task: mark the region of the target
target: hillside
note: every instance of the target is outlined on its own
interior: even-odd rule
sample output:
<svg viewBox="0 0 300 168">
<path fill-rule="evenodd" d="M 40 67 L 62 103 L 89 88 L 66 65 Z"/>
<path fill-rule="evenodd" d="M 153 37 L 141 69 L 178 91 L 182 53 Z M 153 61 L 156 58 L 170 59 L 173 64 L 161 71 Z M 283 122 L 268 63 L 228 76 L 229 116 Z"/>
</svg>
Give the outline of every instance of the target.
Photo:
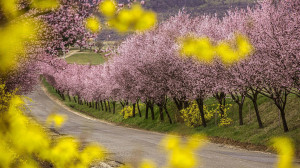
<svg viewBox="0 0 300 168">
<path fill-rule="evenodd" d="M 204 14 L 216 14 L 221 17 L 225 14 L 227 10 L 237 8 L 245 8 L 248 6 L 253 6 L 256 0 L 146 0 L 145 2 L 144 8 L 149 9 L 155 11 L 158 15 L 159 22 L 160 22 L 178 13 L 179 10 L 183 9 L 187 12 L 194 16 Z M 98 39 L 99 40 L 112 41 L 116 41 L 125 39 L 128 35 L 120 35 L 113 30 L 105 29 L 99 34 Z M 126 3 L 128 0 L 119 0 L 119 3 Z"/>
</svg>

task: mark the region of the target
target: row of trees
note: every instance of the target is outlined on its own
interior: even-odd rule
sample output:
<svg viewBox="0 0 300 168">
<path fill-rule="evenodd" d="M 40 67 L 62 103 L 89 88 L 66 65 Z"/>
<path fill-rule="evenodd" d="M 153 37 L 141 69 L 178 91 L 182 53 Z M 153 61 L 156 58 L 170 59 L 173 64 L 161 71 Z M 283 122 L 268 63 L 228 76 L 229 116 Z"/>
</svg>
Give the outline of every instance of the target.
<svg viewBox="0 0 300 168">
<path fill-rule="evenodd" d="M 203 107 L 205 99 L 213 95 L 222 107 L 226 105 L 226 96 L 230 96 L 239 105 L 239 123 L 243 126 L 243 116 L 242 109 L 245 99 L 249 98 L 253 103 L 259 128 L 263 128 L 263 125 L 258 108 L 257 100 L 259 93 L 271 99 L 280 111 L 284 132 L 288 131 L 288 125 L 285 117 L 286 113 L 285 108 L 289 94 L 295 94 L 300 96 L 300 54 L 299 50 L 300 46 L 299 40 L 300 34 L 299 30 L 300 24 L 300 1 L 276 1 L 265 0 L 252 9 L 228 11 L 228 14 L 221 19 L 215 16 L 204 15 L 199 17 L 191 17 L 184 12 L 179 12 L 179 14 L 158 25 L 155 29 L 148 32 L 133 35 L 125 40 L 120 46 L 115 56 L 103 65 L 92 66 L 69 64 L 60 59 L 54 61 L 55 67 L 44 66 L 44 73 L 50 83 L 61 93 L 67 93 L 73 96 L 78 96 L 80 100 L 91 102 L 111 101 L 114 105 L 117 100 L 123 104 L 132 103 L 134 107 L 139 100 L 146 104 L 146 114 L 148 118 L 148 109 L 152 110 L 155 104 L 159 107 L 161 120 L 163 120 L 164 110 L 172 124 L 172 118 L 167 111 L 166 104 L 168 100 L 173 99 L 178 109 L 183 109 L 189 101 L 196 99 L 204 128 L 206 124 Z M 229 66 L 223 64 L 216 58 L 212 64 L 201 63 L 192 58 L 184 58 L 178 51 L 181 46 L 177 38 L 192 35 L 198 37 L 208 37 L 215 43 L 226 40 L 230 41 L 236 33 L 241 33 L 247 36 L 255 49 L 254 53 L 248 58 Z"/>
</svg>

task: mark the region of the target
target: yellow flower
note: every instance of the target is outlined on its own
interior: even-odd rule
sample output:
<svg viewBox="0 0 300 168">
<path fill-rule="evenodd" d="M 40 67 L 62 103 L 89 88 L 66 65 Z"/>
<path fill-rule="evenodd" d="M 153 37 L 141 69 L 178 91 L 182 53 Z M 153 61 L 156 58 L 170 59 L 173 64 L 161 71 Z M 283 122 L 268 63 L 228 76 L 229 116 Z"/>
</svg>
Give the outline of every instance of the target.
<svg viewBox="0 0 300 168">
<path fill-rule="evenodd" d="M 140 168 L 156 168 L 157 167 L 155 163 L 153 161 L 149 160 L 143 160 L 139 167 Z"/>
<path fill-rule="evenodd" d="M 155 25 L 157 20 L 157 17 L 155 13 L 150 11 L 146 12 L 145 12 L 137 22 L 135 26 L 135 29 L 139 31 L 144 31 L 149 29 Z"/>
<path fill-rule="evenodd" d="M 0 136 L 1 140 L 0 141 L 0 151 L 3 151 L 1 152 L 0 153 L 0 167 L 4 167 L 3 168 L 7 167 L 11 167 L 11 163 L 15 160 L 17 155 L 16 154 L 15 152 L 10 149 L 6 143 L 6 142 L 3 141 L 3 137 Z M 4 151 L 6 152 L 3 152 Z"/>
<path fill-rule="evenodd" d="M 50 9 L 57 8 L 59 5 L 59 1 L 57 0 L 33 0 L 32 5 L 33 7 L 38 8 L 43 10 L 44 9 Z"/>
<path fill-rule="evenodd" d="M 185 148 L 176 148 L 178 149 L 174 149 L 169 157 L 169 161 L 170 167 L 177 168 L 191 168 L 196 166 L 196 159 L 193 153 L 194 152 L 190 150 Z"/>
<path fill-rule="evenodd" d="M 6 16 L 9 17 L 13 17 L 17 15 L 17 0 L 0 0 L 1 6 L 1 8 Z"/>
<path fill-rule="evenodd" d="M 30 159 L 31 160 L 26 159 L 28 160 L 21 160 L 21 162 L 19 166 L 17 167 L 22 168 L 39 168 L 40 166 L 34 161 Z"/>
<path fill-rule="evenodd" d="M 123 118 L 126 119 L 130 117 L 132 117 L 133 109 L 131 106 L 125 106 L 120 112 L 120 114 L 124 115 Z"/>
<path fill-rule="evenodd" d="M 278 156 L 278 161 L 276 167 L 279 168 L 293 168 L 294 150 L 294 146 L 290 138 L 284 137 L 278 137 L 271 139 L 272 145 L 278 153 L 279 157 Z"/>
<path fill-rule="evenodd" d="M 230 44 L 225 42 L 222 42 L 218 44 L 216 48 L 216 51 L 218 55 L 221 59 L 223 63 L 229 65 L 234 63 L 238 61 L 239 61 L 239 56 L 237 52 L 231 48 Z"/>
<path fill-rule="evenodd" d="M 161 142 L 161 144 L 167 152 L 168 151 L 172 150 L 176 148 L 180 145 L 180 139 L 178 137 L 171 135 L 167 135 Z"/>
<path fill-rule="evenodd" d="M 56 144 L 51 150 L 49 154 L 52 162 L 55 166 L 56 167 L 65 167 L 75 161 L 78 157 L 78 151 L 79 143 L 73 138 L 69 137 L 59 138 Z"/>
<path fill-rule="evenodd" d="M 247 38 L 248 37 L 242 36 L 244 35 L 237 34 L 236 37 L 236 41 L 237 45 L 238 53 L 240 57 L 240 58 L 244 58 L 248 55 L 252 53 L 254 49 L 253 48 L 253 47 Z"/>
<path fill-rule="evenodd" d="M 206 138 L 204 135 L 199 134 L 195 134 L 193 135 L 189 137 L 188 136 L 187 143 L 187 148 L 189 148 L 193 150 L 200 148 L 204 145 Z"/>
<path fill-rule="evenodd" d="M 0 35 L 1 39 L 0 44 L 0 71 L 4 71 L 10 68 L 14 68 L 20 55 L 24 55 L 25 51 L 25 43 L 36 40 L 36 35 L 35 26 L 37 23 L 36 21 L 29 19 L 24 19 L 24 20 L 14 23 L 12 23 L 8 25 L 4 28 L 0 30 Z"/>
<path fill-rule="evenodd" d="M 80 160 L 82 164 L 87 165 L 91 163 L 92 161 L 103 160 L 105 156 L 105 149 L 102 147 L 98 145 L 94 144 L 89 144 L 89 145 L 85 147 L 85 149 L 81 152 L 80 156 Z"/>
<path fill-rule="evenodd" d="M 192 37 L 187 37 L 182 40 L 181 54 L 183 55 L 190 56 L 195 56 L 198 61 L 203 62 L 209 63 L 213 61 L 213 57 L 215 53 L 214 48 L 209 39 L 207 38 L 199 38 L 199 39 Z"/>
<path fill-rule="evenodd" d="M 61 127 L 62 125 L 65 121 L 67 117 L 63 115 L 58 115 L 60 114 L 52 113 L 54 114 L 50 114 L 47 119 L 46 122 L 49 126 L 53 121 L 55 127 Z"/>
<path fill-rule="evenodd" d="M 115 15 L 116 11 L 116 6 L 114 1 L 112 0 L 104 0 L 101 4 L 100 2 L 99 8 L 99 12 L 101 12 L 104 16 L 109 17 L 113 17 Z"/>
<path fill-rule="evenodd" d="M 94 16 L 90 16 L 92 17 L 88 17 L 86 20 L 86 28 L 92 32 L 94 33 L 98 33 L 100 29 L 101 28 L 100 23 L 98 18 Z"/>
<path fill-rule="evenodd" d="M 120 12 L 113 17 L 108 17 L 108 24 L 113 28 L 122 33 L 129 31 L 144 31 L 149 29 L 155 25 L 157 20 L 156 15 L 154 12 L 142 10 L 144 9 L 138 4 L 134 4 L 131 9 L 127 9 L 125 8 L 120 10 Z"/>
<path fill-rule="evenodd" d="M 247 56 L 252 53 L 254 49 L 253 48 L 249 41 L 246 37 L 236 33 L 234 41 L 220 41 L 218 45 L 217 46 L 213 46 L 210 41 L 209 38 L 199 38 L 191 37 L 183 38 L 183 40 L 181 40 L 181 46 L 182 46 L 180 51 L 182 55 L 189 56 L 195 56 L 199 62 L 211 63 L 212 62 L 215 55 L 217 55 L 225 65 L 230 65 L 235 63 L 243 59 Z M 236 46 L 236 48 L 235 48 L 231 46 Z"/>
</svg>

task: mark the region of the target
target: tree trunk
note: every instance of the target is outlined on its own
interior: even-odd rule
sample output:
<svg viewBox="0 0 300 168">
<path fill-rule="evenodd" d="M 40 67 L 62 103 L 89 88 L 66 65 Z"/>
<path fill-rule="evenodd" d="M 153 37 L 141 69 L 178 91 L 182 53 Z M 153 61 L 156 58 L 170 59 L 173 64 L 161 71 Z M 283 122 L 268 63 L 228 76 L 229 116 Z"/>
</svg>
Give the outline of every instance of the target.
<svg viewBox="0 0 300 168">
<path fill-rule="evenodd" d="M 74 95 L 73 99 L 76 104 L 77 102 L 75 96 Z"/>
<path fill-rule="evenodd" d="M 164 108 L 164 109 L 166 113 L 169 120 L 170 124 L 172 124 L 172 120 L 169 114 L 167 109 L 167 105 L 165 103 Z"/>
<path fill-rule="evenodd" d="M 219 93 L 216 93 L 214 96 L 217 100 L 219 103 L 220 108 L 221 118 L 225 117 L 224 116 L 224 112 L 223 108 L 225 107 L 226 101 L 226 94 L 223 92 Z"/>
<path fill-rule="evenodd" d="M 121 103 L 123 110 L 125 106 L 125 105 L 126 104 L 121 102 L 123 101 L 120 101 L 120 105 Z"/>
<path fill-rule="evenodd" d="M 133 103 L 133 107 L 132 116 L 135 117 L 135 109 L 136 103 Z"/>
<path fill-rule="evenodd" d="M 154 107 L 154 103 L 151 103 L 150 106 L 151 114 L 152 120 L 155 120 Z"/>
<path fill-rule="evenodd" d="M 108 102 L 108 108 L 109 112 L 111 112 L 110 101 L 106 101 Z"/>
<path fill-rule="evenodd" d="M 103 102 L 104 104 L 105 110 L 107 113 L 107 105 L 105 100 Z"/>
<path fill-rule="evenodd" d="M 112 102 L 113 106 L 113 114 L 115 114 L 115 108 L 116 102 L 114 101 Z"/>
<path fill-rule="evenodd" d="M 173 98 L 174 101 L 178 110 L 179 111 L 183 109 L 183 105 L 182 101 L 179 100 L 175 98 Z"/>
<path fill-rule="evenodd" d="M 143 117 L 142 116 L 139 105 L 139 101 L 137 101 L 137 107 L 139 115 L 139 117 Z"/>
<path fill-rule="evenodd" d="M 77 96 L 79 106 L 80 105 L 82 105 L 82 103 L 80 97 L 81 96 Z"/>
<path fill-rule="evenodd" d="M 149 105 L 148 101 L 146 99 L 146 106 L 145 119 L 148 119 Z"/>
<path fill-rule="evenodd" d="M 200 113 L 202 124 L 205 128 L 207 125 L 206 124 L 204 111 L 203 107 L 204 103 L 204 99 L 203 98 L 199 98 L 195 100 L 197 101 L 195 102 L 197 102 Z"/>
<path fill-rule="evenodd" d="M 70 102 L 71 102 L 71 98 L 68 92 L 67 96 Z"/>
<path fill-rule="evenodd" d="M 259 112 L 257 103 L 257 99 L 253 99 L 252 101 L 254 106 L 255 112 L 257 119 L 259 127 L 259 128 L 263 128 L 263 126 Z"/>
<path fill-rule="evenodd" d="M 161 104 L 158 104 L 159 108 L 160 120 L 163 121 L 164 121 L 163 108 Z"/>
<path fill-rule="evenodd" d="M 280 108 L 280 113 L 282 121 L 284 132 L 288 132 L 289 131 L 287 123 L 285 116 L 284 108 Z"/>
<path fill-rule="evenodd" d="M 239 125 L 243 125 L 243 116 L 242 112 L 243 108 L 243 104 L 238 104 L 239 108 Z"/>
<path fill-rule="evenodd" d="M 59 94 L 63 101 L 65 101 L 65 99 L 64 94 L 59 91 L 61 90 L 58 90 L 58 94 Z"/>
<path fill-rule="evenodd" d="M 184 108 L 188 108 L 189 106 L 189 102 L 188 101 L 184 101 L 183 104 L 184 104 Z"/>
<path fill-rule="evenodd" d="M 102 111 L 103 112 L 104 111 L 103 102 L 101 99 L 100 103 Z"/>
<path fill-rule="evenodd" d="M 239 125 L 243 125 L 243 115 L 242 110 L 243 112 L 243 106 L 245 99 L 245 92 L 241 92 L 243 93 L 240 93 L 240 98 L 238 94 L 231 93 L 231 96 L 235 103 L 237 103 L 239 107 L 239 112 L 238 110 L 239 118 Z"/>
<path fill-rule="evenodd" d="M 262 123 L 258 107 L 257 102 L 259 91 L 250 87 L 249 90 L 250 88 L 250 93 L 248 90 L 247 97 L 251 99 L 252 102 L 254 107 L 257 120 L 259 127 L 259 128 L 263 128 L 263 123 Z"/>
</svg>

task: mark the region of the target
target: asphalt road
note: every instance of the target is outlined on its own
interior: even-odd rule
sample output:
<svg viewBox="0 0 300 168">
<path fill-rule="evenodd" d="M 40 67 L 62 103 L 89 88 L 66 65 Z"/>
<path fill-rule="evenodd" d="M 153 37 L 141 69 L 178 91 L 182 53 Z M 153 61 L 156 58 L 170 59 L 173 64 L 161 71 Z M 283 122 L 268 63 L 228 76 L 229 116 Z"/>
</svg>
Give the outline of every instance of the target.
<svg viewBox="0 0 300 168">
<path fill-rule="evenodd" d="M 142 158 L 147 158 L 152 160 L 162 166 L 165 162 L 165 155 L 160 148 L 159 144 L 161 140 L 165 135 L 163 134 L 140 130 L 123 127 L 99 121 L 82 115 L 76 114 L 65 108 L 60 104 L 47 96 L 41 87 L 37 87 L 35 91 L 28 95 L 34 102 L 27 102 L 31 109 L 30 113 L 40 122 L 44 123 L 48 115 L 54 112 L 66 115 L 68 119 L 59 131 L 61 134 L 69 134 L 88 142 L 93 141 L 98 142 L 107 148 L 112 154 L 111 159 L 121 162 L 134 162 Z M 207 143 L 199 152 L 195 153 L 201 161 L 201 167 L 210 168 L 272 168 L 276 161 L 276 157 L 274 154 L 252 151 L 248 151 L 243 149 L 211 143 Z"/>
</svg>

